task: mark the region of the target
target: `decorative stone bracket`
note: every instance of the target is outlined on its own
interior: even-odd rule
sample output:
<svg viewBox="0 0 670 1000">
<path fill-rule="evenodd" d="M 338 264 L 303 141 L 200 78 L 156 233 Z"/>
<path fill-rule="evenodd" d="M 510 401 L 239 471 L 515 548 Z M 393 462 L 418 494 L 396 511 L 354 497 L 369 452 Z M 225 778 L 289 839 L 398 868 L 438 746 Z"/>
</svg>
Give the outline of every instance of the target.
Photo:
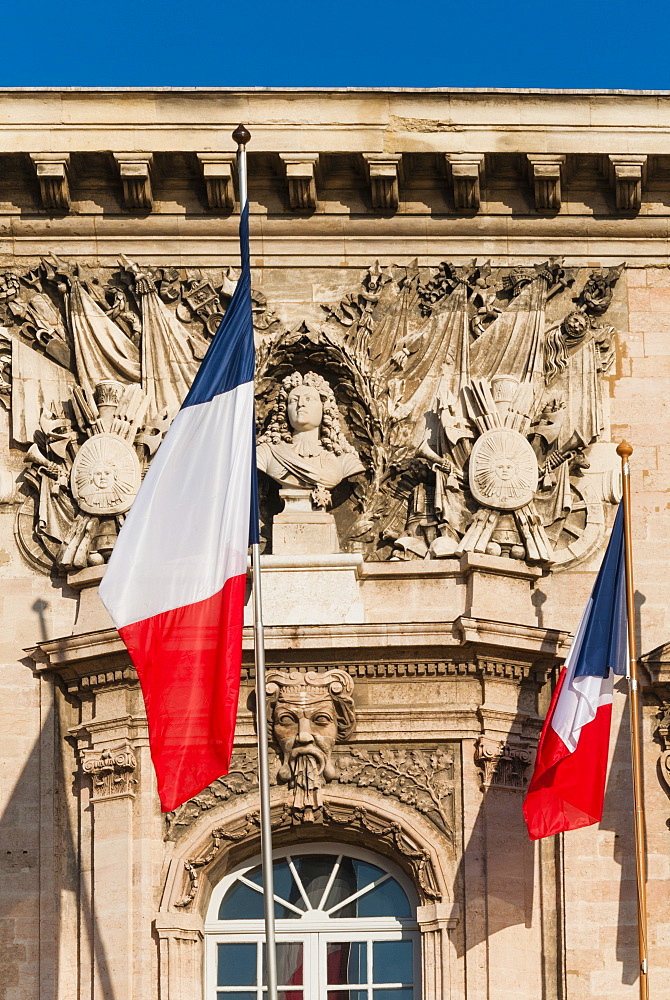
<svg viewBox="0 0 670 1000">
<path fill-rule="evenodd" d="M 402 160 L 402 154 L 389 154 L 365 153 L 363 156 L 370 185 L 371 200 L 373 209 L 377 211 L 397 211 L 399 204 L 399 176 Z"/>
<path fill-rule="evenodd" d="M 69 167 L 69 153 L 31 153 L 30 157 L 35 169 L 40 188 L 41 201 L 44 208 L 49 211 L 70 212 Z"/>
<path fill-rule="evenodd" d="M 319 153 L 311 154 L 280 154 L 280 158 L 284 166 L 287 180 L 290 206 L 293 211 L 314 211 L 317 207 L 317 178 L 319 163 Z"/>
<path fill-rule="evenodd" d="M 566 159 L 566 155 L 544 154 L 528 154 L 529 176 L 534 193 L 535 207 L 537 212 L 560 211 L 562 198 L 561 183 Z"/>
<path fill-rule="evenodd" d="M 609 161 L 610 179 L 615 191 L 616 209 L 620 212 L 637 212 L 641 209 L 643 184 L 646 180 L 647 156 L 628 154 L 624 155 L 609 155 Z"/>
<path fill-rule="evenodd" d="M 153 203 L 152 183 L 151 179 L 153 163 L 153 155 L 149 153 L 114 153 L 114 157 L 118 167 L 123 189 L 123 197 L 125 208 L 130 211 L 151 211 Z"/>
<path fill-rule="evenodd" d="M 525 770 L 529 767 L 532 757 L 531 746 L 524 743 L 515 743 L 482 735 L 477 742 L 475 748 L 475 762 L 480 769 L 483 787 L 495 786 L 513 789 L 525 789 Z"/>
<path fill-rule="evenodd" d="M 127 744 L 122 747 L 85 749 L 80 752 L 83 772 L 92 779 L 92 801 L 133 794 L 132 786 L 136 783 L 133 777 L 137 764 L 131 745 Z"/>
<path fill-rule="evenodd" d="M 481 188 L 485 181 L 485 154 L 474 154 L 455 153 L 446 155 L 447 169 L 452 181 L 454 206 L 458 211 L 478 211 L 481 203 Z"/>
<path fill-rule="evenodd" d="M 236 162 L 236 154 L 214 153 L 198 153 L 197 158 L 200 164 L 206 187 L 208 206 L 211 211 L 231 212 L 234 206 L 235 199 L 234 188 L 234 173 Z"/>
</svg>

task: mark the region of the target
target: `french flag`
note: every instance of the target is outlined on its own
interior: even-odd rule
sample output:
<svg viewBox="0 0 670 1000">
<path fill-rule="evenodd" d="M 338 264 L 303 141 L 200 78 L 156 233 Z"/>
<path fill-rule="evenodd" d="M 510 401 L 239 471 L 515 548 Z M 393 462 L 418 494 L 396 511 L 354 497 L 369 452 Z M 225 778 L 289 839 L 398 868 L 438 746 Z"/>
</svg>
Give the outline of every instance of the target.
<svg viewBox="0 0 670 1000">
<path fill-rule="evenodd" d="M 248 545 L 258 541 L 254 416 L 254 349 L 248 233 L 248 207 L 245 203 L 240 222 L 242 272 L 226 314 L 206 354 L 190 390 L 156 454 L 122 528 L 98 592 L 130 654 L 140 680 L 147 714 L 151 752 L 163 811 L 173 810 L 229 770 L 239 692 Z"/>
<path fill-rule="evenodd" d="M 557 684 L 539 741 L 535 769 L 522 807 L 530 838 L 534 840 L 599 822 L 602 816 L 608 754 L 614 675 L 627 673 L 627 619 L 625 595 L 624 520 L 623 505 L 620 505 L 603 563 Z"/>
</svg>

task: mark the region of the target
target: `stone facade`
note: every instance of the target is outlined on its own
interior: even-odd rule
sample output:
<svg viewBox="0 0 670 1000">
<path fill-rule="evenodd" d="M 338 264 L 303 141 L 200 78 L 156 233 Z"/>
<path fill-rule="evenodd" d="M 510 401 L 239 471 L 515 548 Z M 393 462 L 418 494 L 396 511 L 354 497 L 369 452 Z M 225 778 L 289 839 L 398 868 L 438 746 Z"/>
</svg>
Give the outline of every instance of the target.
<svg viewBox="0 0 670 1000">
<path fill-rule="evenodd" d="M 638 995 L 634 866 L 627 709 L 623 686 L 617 686 L 603 823 L 534 845 L 527 840 L 520 809 L 550 692 L 598 568 L 620 491 L 615 445 L 623 436 L 632 443 L 635 568 L 643 674 L 651 996 L 662 996 L 670 971 L 667 902 L 670 722 L 668 430 L 670 387 L 670 277 L 668 247 L 670 97 L 664 95 L 437 92 L 50 92 L 0 93 L 0 403 L 0 565 L 3 761 L 0 782 L 0 997 L 4 1000 L 202 1000 L 208 908 L 220 880 L 259 851 L 251 630 L 248 626 L 232 773 L 168 816 L 159 814 L 139 684 L 123 646 L 97 598 L 97 588 L 125 514 L 227 306 L 237 277 L 237 181 L 231 131 L 242 119 L 253 134 L 248 148 L 268 678 L 268 724 L 273 742 L 272 812 L 276 848 L 335 843 L 370 852 L 399 871 L 415 895 L 421 970 L 414 1000 L 621 1000 Z"/>
</svg>

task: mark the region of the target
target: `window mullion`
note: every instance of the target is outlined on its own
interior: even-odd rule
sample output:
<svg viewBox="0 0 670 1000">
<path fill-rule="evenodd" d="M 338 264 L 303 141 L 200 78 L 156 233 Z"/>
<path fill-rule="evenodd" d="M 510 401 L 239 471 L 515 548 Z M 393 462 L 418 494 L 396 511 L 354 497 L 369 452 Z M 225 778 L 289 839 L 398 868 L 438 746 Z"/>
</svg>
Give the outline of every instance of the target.
<svg viewBox="0 0 670 1000">
<path fill-rule="evenodd" d="M 307 906 L 308 910 L 312 910 L 313 908 L 311 903 L 300 878 L 291 856 L 287 856 L 286 860 L 297 887 L 303 900 Z"/>
<path fill-rule="evenodd" d="M 343 900 L 330 909 L 325 911 L 329 916 L 335 911 L 356 900 L 391 878 L 391 874 L 387 873 L 382 877 L 359 890 L 354 894 Z"/>
<path fill-rule="evenodd" d="M 317 908 L 322 910 L 324 906 L 335 879 L 339 870 L 343 855 L 338 855 Z"/>
<path fill-rule="evenodd" d="M 370 937 L 367 942 L 367 996 L 368 1000 L 372 1000 L 372 993 L 373 971 L 372 965 L 373 955 L 373 947 L 372 940 Z"/>
</svg>

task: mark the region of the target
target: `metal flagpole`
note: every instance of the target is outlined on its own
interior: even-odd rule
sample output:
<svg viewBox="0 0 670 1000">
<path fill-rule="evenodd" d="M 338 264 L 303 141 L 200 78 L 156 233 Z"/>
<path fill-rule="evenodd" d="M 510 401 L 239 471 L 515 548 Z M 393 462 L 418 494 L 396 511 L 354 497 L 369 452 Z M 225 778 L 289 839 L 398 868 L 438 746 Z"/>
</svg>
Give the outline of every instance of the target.
<svg viewBox="0 0 670 1000">
<path fill-rule="evenodd" d="M 645 843 L 646 837 L 642 777 L 639 688 L 636 648 L 634 593 L 632 551 L 630 470 L 629 459 L 634 450 L 626 441 L 622 441 L 616 450 L 621 459 L 622 467 L 624 517 L 624 540 L 628 651 L 628 670 L 632 763 L 634 803 L 636 870 L 637 880 L 638 940 L 640 968 L 640 1000 L 648 1000 L 647 912 L 646 903 L 646 866 Z"/>
<path fill-rule="evenodd" d="M 277 978 L 272 844 L 266 703 L 264 631 L 262 609 L 260 559 L 260 548 L 258 543 L 253 543 L 252 548 L 253 610 L 256 689 L 256 716 L 259 768 L 260 816 L 265 928 L 267 1000 L 277 1000 Z M 246 144 L 251 137 L 249 131 L 241 124 L 231 135 L 238 145 L 237 154 L 240 212 L 244 210 L 247 200 L 247 181 Z"/>
</svg>

